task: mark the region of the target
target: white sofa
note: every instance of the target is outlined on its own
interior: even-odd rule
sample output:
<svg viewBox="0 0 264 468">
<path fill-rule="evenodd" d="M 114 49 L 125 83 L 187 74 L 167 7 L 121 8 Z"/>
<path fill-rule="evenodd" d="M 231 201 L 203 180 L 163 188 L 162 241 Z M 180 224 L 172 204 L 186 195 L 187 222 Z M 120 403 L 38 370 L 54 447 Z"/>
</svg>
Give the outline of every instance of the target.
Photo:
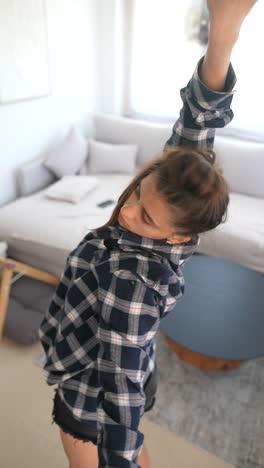
<svg viewBox="0 0 264 468">
<path fill-rule="evenodd" d="M 8 254 L 19 260 L 58 275 L 62 273 L 67 255 L 90 229 L 101 226 L 109 217 L 114 207 L 101 209 L 96 206 L 98 202 L 108 198 L 116 199 L 131 179 L 133 174 L 99 174 L 100 185 L 82 201 L 75 206 L 66 202 L 49 200 L 43 196 L 44 189 L 55 180 L 43 165 L 43 158 L 36 158 L 34 161 L 23 165 L 19 172 L 19 182 L 20 198 L 0 208 L 0 239 L 9 242 Z M 227 221 L 212 231 L 201 234 L 201 242 L 197 252 L 215 256 L 221 256 L 239 263 L 251 269 L 264 273 L 264 144 L 256 143 L 223 136 L 218 133 L 215 142 L 215 149 L 231 189 L 230 201 Z M 99 141 L 114 143 L 137 143 L 139 147 L 137 163 L 138 166 L 155 156 L 160 152 L 171 133 L 172 125 L 147 123 L 142 121 L 108 115 L 95 115 L 94 119 L 93 138 Z M 87 167 L 85 163 L 80 173 L 85 175 Z"/>
</svg>

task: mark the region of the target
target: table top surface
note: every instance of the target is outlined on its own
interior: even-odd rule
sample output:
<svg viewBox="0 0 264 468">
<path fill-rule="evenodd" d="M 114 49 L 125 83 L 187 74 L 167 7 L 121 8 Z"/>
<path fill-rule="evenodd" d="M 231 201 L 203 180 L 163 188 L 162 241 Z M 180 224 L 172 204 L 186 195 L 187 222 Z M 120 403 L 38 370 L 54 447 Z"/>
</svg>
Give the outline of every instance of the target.
<svg viewBox="0 0 264 468">
<path fill-rule="evenodd" d="M 264 275 L 231 261 L 218 257 L 214 257 L 201 254 L 194 254 L 186 263 L 183 268 L 183 272 L 185 280 L 185 291 L 182 299 L 176 304 L 175 308 L 161 320 L 160 330 L 164 335 L 168 336 L 177 343 L 195 352 L 221 359 L 239 359 L 244 360 L 264 356 Z"/>
</svg>

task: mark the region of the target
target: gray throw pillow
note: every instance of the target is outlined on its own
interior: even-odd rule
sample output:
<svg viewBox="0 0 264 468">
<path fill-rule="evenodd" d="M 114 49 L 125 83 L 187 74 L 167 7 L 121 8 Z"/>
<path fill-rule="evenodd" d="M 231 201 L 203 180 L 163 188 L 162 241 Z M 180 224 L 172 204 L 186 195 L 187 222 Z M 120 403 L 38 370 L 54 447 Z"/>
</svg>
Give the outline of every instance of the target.
<svg viewBox="0 0 264 468">
<path fill-rule="evenodd" d="M 65 139 L 56 149 L 50 150 L 44 161 L 44 166 L 50 170 L 59 178 L 60 178 L 66 175 L 73 175 L 77 173 L 81 168 L 87 156 L 88 146 L 88 142 L 76 127 L 72 127 Z"/>
<path fill-rule="evenodd" d="M 45 158 L 38 158 L 25 164 L 17 169 L 17 183 L 19 196 L 27 196 L 43 189 L 51 184 L 57 180 L 56 175 L 44 166 Z"/>
<path fill-rule="evenodd" d="M 130 174 L 134 173 L 136 165 L 136 160 L 138 152 L 138 145 L 134 144 L 115 144 L 105 143 L 90 139 L 89 142 L 89 154 L 87 168 L 87 172 L 91 174 L 106 173 L 126 173 Z"/>
</svg>

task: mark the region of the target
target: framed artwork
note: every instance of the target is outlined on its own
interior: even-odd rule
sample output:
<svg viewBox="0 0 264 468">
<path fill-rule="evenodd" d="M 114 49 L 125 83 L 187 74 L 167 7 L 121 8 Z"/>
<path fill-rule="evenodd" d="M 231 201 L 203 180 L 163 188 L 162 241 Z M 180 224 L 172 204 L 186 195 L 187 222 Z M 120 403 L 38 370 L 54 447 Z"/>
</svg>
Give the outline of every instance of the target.
<svg viewBox="0 0 264 468">
<path fill-rule="evenodd" d="M 47 96 L 51 93 L 51 89 L 49 72 L 46 15 L 44 0 L 0 0 L 0 104 L 6 104 L 24 100 Z"/>
</svg>

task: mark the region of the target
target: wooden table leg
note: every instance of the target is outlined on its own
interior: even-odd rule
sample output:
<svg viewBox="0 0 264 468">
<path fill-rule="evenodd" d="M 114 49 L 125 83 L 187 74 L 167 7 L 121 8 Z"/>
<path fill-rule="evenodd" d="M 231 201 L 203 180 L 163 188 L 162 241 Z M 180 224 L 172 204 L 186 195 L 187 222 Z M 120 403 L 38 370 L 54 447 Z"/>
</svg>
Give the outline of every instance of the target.
<svg viewBox="0 0 264 468">
<path fill-rule="evenodd" d="M 47 272 L 30 266 L 21 262 L 16 261 L 12 259 L 0 257 L 0 265 L 2 265 L 0 280 L 1 280 L 0 287 L 0 341 L 3 336 L 3 332 L 7 309 L 12 281 L 12 277 L 13 273 L 18 273 L 32 278 L 55 286 L 59 283 L 60 279 L 58 276 L 50 274 Z"/>
<path fill-rule="evenodd" d="M 1 274 L 0 295 L 0 340 L 2 339 L 5 320 L 9 298 L 13 272 L 14 270 L 14 263 L 10 262 L 3 266 Z"/>
<path fill-rule="evenodd" d="M 21 262 L 19 262 L 15 260 L 7 258 L 7 259 L 0 257 L 0 263 L 4 266 L 10 265 L 12 262 L 13 266 L 13 271 L 40 281 L 47 283 L 47 284 L 56 285 L 58 284 L 60 279 L 58 276 L 54 275 L 42 270 L 32 267 L 31 266 Z"/>
<path fill-rule="evenodd" d="M 209 357 L 199 353 L 194 352 L 178 344 L 168 337 L 164 337 L 166 341 L 169 345 L 177 354 L 183 361 L 187 362 L 192 365 L 206 371 L 213 370 L 217 371 L 222 370 L 224 371 L 233 369 L 239 367 L 242 363 L 247 362 L 242 360 L 228 360 Z"/>
</svg>

